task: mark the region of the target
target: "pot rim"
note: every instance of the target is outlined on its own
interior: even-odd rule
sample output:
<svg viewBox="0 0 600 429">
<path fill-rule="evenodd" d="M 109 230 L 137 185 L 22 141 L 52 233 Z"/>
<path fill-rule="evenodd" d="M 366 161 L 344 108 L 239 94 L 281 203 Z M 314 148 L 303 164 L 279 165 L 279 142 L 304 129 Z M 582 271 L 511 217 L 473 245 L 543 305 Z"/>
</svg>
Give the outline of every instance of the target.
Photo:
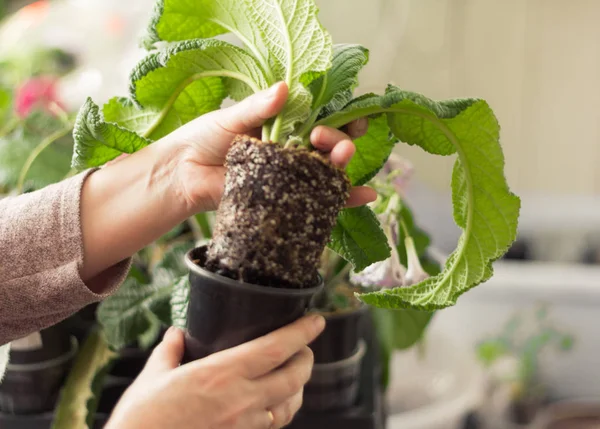
<svg viewBox="0 0 600 429">
<path fill-rule="evenodd" d="M 78 348 L 78 343 L 75 337 L 71 335 L 71 347 L 70 351 L 62 355 L 52 359 L 44 361 L 28 364 L 12 364 L 9 362 L 6 367 L 6 371 L 31 372 L 38 371 L 50 368 L 59 366 L 67 362 L 73 358 L 77 354 Z"/>
<path fill-rule="evenodd" d="M 278 288 L 254 284 L 232 279 L 212 272 L 194 263 L 191 256 L 194 251 L 208 247 L 204 245 L 192 249 L 187 252 L 185 256 L 185 262 L 190 271 L 190 276 L 192 273 L 202 277 L 206 277 L 219 282 L 225 286 L 235 289 L 243 288 L 244 290 L 254 292 L 265 295 L 290 296 L 304 296 L 313 295 L 324 287 L 324 281 L 320 274 L 317 273 L 319 281 L 315 287 L 299 289 L 285 288 Z"/>
<path fill-rule="evenodd" d="M 327 320 L 334 320 L 341 319 L 357 315 L 358 314 L 362 314 L 368 312 L 370 306 L 362 302 L 361 301 L 359 307 L 338 312 L 325 312 L 318 310 L 320 309 L 315 309 L 314 312 L 319 314 L 323 316 Z"/>
<path fill-rule="evenodd" d="M 359 341 L 357 350 L 349 357 L 345 359 L 333 362 L 323 363 L 320 364 L 316 363 L 313 366 L 313 371 L 331 371 L 339 369 L 346 368 L 352 366 L 361 362 L 366 353 L 367 346 L 365 339 L 360 339 Z"/>
</svg>

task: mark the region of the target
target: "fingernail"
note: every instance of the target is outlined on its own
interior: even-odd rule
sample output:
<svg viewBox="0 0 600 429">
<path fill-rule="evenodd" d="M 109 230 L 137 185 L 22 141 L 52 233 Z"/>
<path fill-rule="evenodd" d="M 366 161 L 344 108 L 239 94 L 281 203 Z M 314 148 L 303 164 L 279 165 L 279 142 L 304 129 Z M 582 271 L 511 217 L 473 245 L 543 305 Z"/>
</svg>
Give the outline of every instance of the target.
<svg viewBox="0 0 600 429">
<path fill-rule="evenodd" d="M 167 330 L 165 334 L 165 337 L 169 335 L 172 335 L 175 331 L 176 333 L 177 328 L 174 326 L 170 326 Z"/>
<path fill-rule="evenodd" d="M 322 315 L 318 314 L 316 314 L 312 316 L 312 321 L 314 325 L 318 332 L 320 332 L 324 329 L 325 325 L 325 319 Z"/>
<path fill-rule="evenodd" d="M 266 95 L 267 98 L 274 98 L 276 95 L 277 94 L 280 83 L 276 83 L 267 90 Z"/>
</svg>

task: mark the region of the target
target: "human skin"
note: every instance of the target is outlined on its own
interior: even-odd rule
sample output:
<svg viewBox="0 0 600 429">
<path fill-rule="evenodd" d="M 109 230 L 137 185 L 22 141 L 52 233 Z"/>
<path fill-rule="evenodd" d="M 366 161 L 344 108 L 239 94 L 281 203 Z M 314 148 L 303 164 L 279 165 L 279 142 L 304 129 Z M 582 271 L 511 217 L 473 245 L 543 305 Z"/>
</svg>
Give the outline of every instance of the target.
<svg viewBox="0 0 600 429">
<path fill-rule="evenodd" d="M 288 92 L 286 83 L 280 83 L 231 107 L 207 114 L 187 124 L 164 138 L 141 150 L 91 174 L 82 188 L 81 215 L 84 249 L 84 262 L 80 270 L 81 277 L 94 292 L 102 293 L 103 277 L 110 274 L 110 267 L 129 257 L 195 213 L 217 209 L 223 190 L 225 175 L 224 160 L 231 143 L 236 134 L 257 135 L 260 126 L 284 107 Z M 348 163 L 356 150 L 350 136 L 340 130 L 324 127 L 316 127 L 311 134 L 311 143 L 318 149 L 329 154 L 332 164 L 344 168 Z M 351 190 L 348 206 L 363 205 L 377 198 L 375 191 L 367 187 L 356 187 Z M 355 138 L 366 132 L 366 120 L 361 120 L 348 127 L 349 134 Z"/>
</svg>

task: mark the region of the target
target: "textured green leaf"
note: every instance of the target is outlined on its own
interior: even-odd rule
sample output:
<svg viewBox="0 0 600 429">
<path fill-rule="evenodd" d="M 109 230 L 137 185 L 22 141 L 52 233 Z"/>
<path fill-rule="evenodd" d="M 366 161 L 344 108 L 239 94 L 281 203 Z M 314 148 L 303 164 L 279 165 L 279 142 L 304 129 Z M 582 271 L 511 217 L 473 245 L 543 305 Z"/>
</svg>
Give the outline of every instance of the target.
<svg viewBox="0 0 600 429">
<path fill-rule="evenodd" d="M 353 265 L 355 271 L 359 271 L 376 262 L 384 260 L 390 257 L 390 249 L 387 243 L 387 239 L 374 213 L 366 206 L 343 210 L 338 217 L 337 223 L 332 233 L 331 240 L 329 247 Z"/>
<path fill-rule="evenodd" d="M 80 170 L 92 167 L 100 166 L 125 153 L 129 154 L 137 151 L 148 145 L 151 141 L 115 123 L 106 122 L 99 110 L 98 106 L 89 98 L 81 109 L 75 122 L 74 133 L 75 146 L 73 152 L 72 167 Z"/>
<path fill-rule="evenodd" d="M 172 325 L 183 329 L 186 327 L 187 317 L 187 312 L 190 296 L 190 287 L 189 278 L 187 275 L 181 277 L 175 284 L 170 302 L 171 312 L 171 321 Z"/>
<path fill-rule="evenodd" d="M 112 347 L 118 349 L 126 345 L 137 342 L 143 345 L 152 344 L 157 335 L 161 323 L 165 325 L 171 325 L 171 297 L 174 291 L 182 287 L 179 283 L 181 279 L 187 272 L 187 268 L 184 262 L 185 251 L 190 247 L 189 243 L 180 243 L 169 248 L 151 271 L 151 283 L 140 283 L 136 277 L 130 276 L 116 293 L 107 299 L 99 306 L 98 315 L 98 320 L 106 330 L 107 338 Z"/>
<path fill-rule="evenodd" d="M 197 39 L 174 44 L 162 51 L 150 54 L 137 65 L 131 75 L 131 86 L 130 91 L 133 99 L 146 109 L 158 113 L 151 121 L 144 134 L 154 139 L 161 137 L 202 114 L 218 109 L 227 94 L 227 89 L 234 92 L 231 81 L 237 81 L 248 88 L 248 93 L 256 92 L 269 87 L 264 72 L 258 62 L 244 50 L 233 45 L 219 40 L 201 40 Z"/>
<path fill-rule="evenodd" d="M 343 110 L 324 119 L 321 124 L 339 127 L 359 117 L 385 114 L 389 125 L 396 138 L 411 145 L 416 145 L 433 154 L 446 155 L 457 153 L 458 157 L 453 173 L 452 190 L 455 222 L 463 231 L 456 250 L 449 257 L 442 273 L 410 287 L 398 288 L 363 294 L 359 298 L 370 305 L 386 308 L 396 308 L 409 307 L 428 310 L 454 305 L 461 294 L 488 279 L 492 274 L 492 262 L 504 254 L 515 239 L 520 205 L 520 199 L 510 192 L 503 173 L 504 159 L 499 142 L 499 126 L 493 113 L 485 101 L 470 99 L 435 102 L 420 95 L 390 87 L 383 97 L 370 96 L 351 103 Z"/>
<path fill-rule="evenodd" d="M 353 91 L 358 85 L 358 75 L 361 69 L 367 64 L 369 57 L 369 51 L 363 46 L 351 44 L 339 44 L 333 46 L 333 52 L 332 65 L 326 74 L 311 83 L 310 88 L 313 98 L 313 109 L 317 114 L 322 110 L 321 117 L 324 117 L 340 110 L 352 100 L 353 96 Z"/>
<path fill-rule="evenodd" d="M 273 124 L 274 136 L 287 135 L 293 131 L 294 125 L 309 118 L 312 98 L 309 90 L 305 87 L 324 73 L 331 66 L 332 47 L 330 37 L 317 20 L 317 8 L 313 0 L 249 0 L 241 2 L 236 0 L 205 0 L 192 3 L 186 0 L 162 0 L 155 9 L 155 13 L 148 32 L 147 45 L 160 40 L 170 42 L 212 37 L 228 32 L 234 33 L 244 45 L 246 50 L 254 56 L 264 71 L 269 85 L 281 80 L 286 81 L 290 90 L 287 104 L 283 112 Z"/>
<path fill-rule="evenodd" d="M 132 278 L 128 278 L 121 287 L 117 293 L 108 298 L 99 306 L 97 315 L 100 323 L 106 331 L 107 340 L 111 346 L 117 350 L 131 344 L 138 342 L 139 338 L 153 328 L 155 316 L 150 308 L 162 302 L 168 303 L 172 289 L 172 285 L 157 286 L 153 284 L 142 284 Z"/>
<path fill-rule="evenodd" d="M 395 144 L 398 140 L 390 136 L 390 129 L 384 116 L 369 119 L 369 127 L 367 133 L 354 141 L 356 149 L 356 152 L 346 170 L 349 177 L 353 185 L 358 186 L 365 184 L 374 177 L 383 166 L 389 157 Z"/>
</svg>

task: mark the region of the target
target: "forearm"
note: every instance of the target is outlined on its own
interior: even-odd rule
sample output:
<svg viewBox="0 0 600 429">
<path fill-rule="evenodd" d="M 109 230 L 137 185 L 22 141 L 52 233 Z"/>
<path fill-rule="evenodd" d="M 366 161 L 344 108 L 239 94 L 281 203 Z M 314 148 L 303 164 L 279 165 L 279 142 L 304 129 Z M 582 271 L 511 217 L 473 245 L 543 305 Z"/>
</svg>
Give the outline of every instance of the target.
<svg viewBox="0 0 600 429">
<path fill-rule="evenodd" d="M 167 232 L 190 215 L 185 204 L 185 198 L 178 194 L 179 187 L 176 182 L 177 146 L 173 141 L 163 140 L 117 162 L 93 173 L 86 181 L 82 189 L 81 216 L 84 250 L 84 263 L 79 274 L 92 290 L 99 292 L 104 281 L 96 276 L 105 273 L 108 268 L 129 257 Z"/>
</svg>

